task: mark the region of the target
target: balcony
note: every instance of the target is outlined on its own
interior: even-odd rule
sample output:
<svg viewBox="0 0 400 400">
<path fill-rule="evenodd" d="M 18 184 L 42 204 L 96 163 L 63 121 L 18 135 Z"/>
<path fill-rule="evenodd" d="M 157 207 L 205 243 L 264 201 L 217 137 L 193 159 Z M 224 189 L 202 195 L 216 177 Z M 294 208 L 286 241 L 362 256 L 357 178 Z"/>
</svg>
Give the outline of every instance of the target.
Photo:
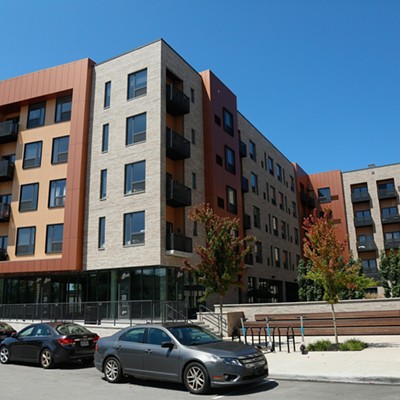
<svg viewBox="0 0 400 400">
<path fill-rule="evenodd" d="M 167 183 L 166 191 L 167 205 L 174 207 L 182 207 L 191 206 L 191 189 L 167 176 Z"/>
<path fill-rule="evenodd" d="M 357 193 L 352 193 L 351 196 L 352 203 L 369 202 L 370 200 L 370 196 L 368 192 L 355 192 Z"/>
<path fill-rule="evenodd" d="M 368 240 L 364 242 L 358 242 L 357 244 L 357 248 L 358 252 L 376 251 L 377 248 L 375 242 L 372 240 Z"/>
<path fill-rule="evenodd" d="M 391 214 L 389 215 L 381 216 L 381 217 L 382 224 L 388 224 L 399 223 L 400 221 L 400 215 L 398 214 Z"/>
<path fill-rule="evenodd" d="M 7 261 L 8 257 L 7 250 L 2 248 L 0 248 L 0 261 Z"/>
<path fill-rule="evenodd" d="M 251 229 L 251 219 L 250 215 L 246 214 L 243 214 L 243 229 L 248 230 L 246 229 Z"/>
<path fill-rule="evenodd" d="M 366 270 L 363 269 L 363 272 L 367 278 L 370 278 L 375 280 L 379 280 L 380 276 L 379 271 L 376 267 L 374 268 L 370 268 Z"/>
<path fill-rule="evenodd" d="M 185 95 L 182 91 L 177 88 L 172 84 L 167 84 L 166 88 L 167 106 L 167 112 L 173 116 L 177 116 L 186 114 L 190 112 L 190 101 L 189 97 Z"/>
<path fill-rule="evenodd" d="M 167 129 L 167 136 L 166 151 L 167 157 L 173 160 L 180 160 L 184 159 L 189 158 L 191 154 L 190 141 L 184 138 L 183 136 L 168 128 Z"/>
<path fill-rule="evenodd" d="M 386 249 L 399 249 L 400 247 L 400 239 L 388 239 L 384 241 L 385 250 Z"/>
<path fill-rule="evenodd" d="M 369 226 L 373 225 L 373 221 L 372 217 L 365 216 L 363 217 L 355 217 L 354 219 L 354 223 L 355 227 L 358 227 Z"/>
<path fill-rule="evenodd" d="M 8 222 L 10 218 L 10 211 L 11 209 L 9 204 L 5 203 L 0 203 L 0 222 Z"/>
<path fill-rule="evenodd" d="M 1 160 L 0 163 L 0 182 L 13 180 L 14 170 L 14 163 L 8 160 Z"/>
<path fill-rule="evenodd" d="M 170 233 L 168 233 L 166 239 L 166 248 L 167 252 L 172 255 L 174 251 L 182 252 L 187 253 L 192 253 L 192 238 L 181 235 Z"/>
<path fill-rule="evenodd" d="M 245 177 L 242 176 L 241 179 L 241 189 L 242 193 L 248 193 L 249 191 L 249 180 Z"/>
<path fill-rule="evenodd" d="M 239 153 L 241 158 L 243 158 L 247 157 L 247 145 L 242 141 L 240 141 L 239 148 Z"/>
<path fill-rule="evenodd" d="M 16 141 L 17 139 L 19 127 L 18 123 L 17 123 L 13 121 L 7 121 L 3 122 L 0 122 L 0 143 L 7 143 Z"/>
<path fill-rule="evenodd" d="M 397 198 L 397 194 L 395 189 L 394 187 L 392 188 L 378 189 L 378 197 L 380 200 L 385 199 L 393 198 Z"/>
<path fill-rule="evenodd" d="M 315 208 L 315 200 L 305 192 L 301 192 L 300 194 L 301 202 L 309 208 L 311 209 Z"/>
</svg>

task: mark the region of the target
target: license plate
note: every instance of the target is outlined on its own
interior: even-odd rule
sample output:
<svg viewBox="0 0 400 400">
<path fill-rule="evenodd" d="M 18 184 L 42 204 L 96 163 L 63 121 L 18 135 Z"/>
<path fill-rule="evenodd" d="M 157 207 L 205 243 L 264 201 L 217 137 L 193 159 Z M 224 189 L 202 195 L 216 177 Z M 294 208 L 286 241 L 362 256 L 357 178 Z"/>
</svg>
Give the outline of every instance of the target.
<svg viewBox="0 0 400 400">
<path fill-rule="evenodd" d="M 86 340 L 82 340 L 80 343 L 81 347 L 84 347 L 89 345 L 89 342 Z"/>
</svg>

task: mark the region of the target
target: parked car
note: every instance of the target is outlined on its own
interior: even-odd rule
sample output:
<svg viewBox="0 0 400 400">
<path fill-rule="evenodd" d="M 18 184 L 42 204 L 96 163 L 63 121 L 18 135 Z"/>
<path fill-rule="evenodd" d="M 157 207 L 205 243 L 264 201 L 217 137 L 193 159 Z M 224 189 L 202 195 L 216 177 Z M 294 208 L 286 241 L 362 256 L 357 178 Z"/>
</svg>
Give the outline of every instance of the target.
<svg viewBox="0 0 400 400">
<path fill-rule="evenodd" d="M 51 322 L 47 323 L 38 323 L 32 324 L 26 327 L 19 332 L 3 340 L 0 346 L 0 362 L 3 364 L 14 361 L 39 363 L 44 368 L 48 369 L 54 367 L 55 364 L 67 361 L 80 360 L 86 363 L 92 362 L 95 345 L 99 338 L 97 334 L 91 332 L 84 327 L 74 323 L 62 322 Z"/>
<path fill-rule="evenodd" d="M 4 322 L 0 321 L 0 343 L 6 338 L 11 336 L 11 335 L 16 333 L 16 330 L 8 324 Z"/>
<path fill-rule="evenodd" d="M 230 386 L 258 382 L 268 376 L 268 364 L 266 358 L 261 350 L 242 343 L 225 341 L 199 326 L 186 323 L 170 323 L 168 324 L 152 324 L 136 325 L 122 330 L 109 337 L 102 338 L 97 342 L 94 358 L 95 367 L 104 374 L 106 380 L 112 383 L 121 381 L 123 377 L 129 375 L 138 378 L 182 382 L 191 393 L 198 394 L 207 393 L 211 387 Z"/>
</svg>

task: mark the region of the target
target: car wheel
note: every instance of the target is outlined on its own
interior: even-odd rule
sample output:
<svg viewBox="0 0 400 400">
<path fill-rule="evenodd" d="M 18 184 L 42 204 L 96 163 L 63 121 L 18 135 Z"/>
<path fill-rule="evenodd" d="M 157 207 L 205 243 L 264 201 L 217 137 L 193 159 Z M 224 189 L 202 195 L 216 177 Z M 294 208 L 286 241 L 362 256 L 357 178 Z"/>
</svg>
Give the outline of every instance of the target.
<svg viewBox="0 0 400 400">
<path fill-rule="evenodd" d="M 185 368 L 184 375 L 184 383 L 186 387 L 191 393 L 196 394 L 204 394 L 208 392 L 210 388 L 210 382 L 208 373 L 205 367 L 198 363 L 191 363 Z"/>
<path fill-rule="evenodd" d="M 9 361 L 9 351 L 7 347 L 6 346 L 2 346 L 0 349 L 0 360 L 1 364 L 7 364 Z"/>
<path fill-rule="evenodd" d="M 54 361 L 52 352 L 48 349 L 43 349 L 40 355 L 40 362 L 41 366 L 45 369 L 49 369 L 54 367 Z"/>
<path fill-rule="evenodd" d="M 119 361 L 114 357 L 110 357 L 106 359 L 104 366 L 104 375 L 107 381 L 111 383 L 116 383 L 121 381 L 123 377 L 123 375 L 121 365 Z"/>
</svg>

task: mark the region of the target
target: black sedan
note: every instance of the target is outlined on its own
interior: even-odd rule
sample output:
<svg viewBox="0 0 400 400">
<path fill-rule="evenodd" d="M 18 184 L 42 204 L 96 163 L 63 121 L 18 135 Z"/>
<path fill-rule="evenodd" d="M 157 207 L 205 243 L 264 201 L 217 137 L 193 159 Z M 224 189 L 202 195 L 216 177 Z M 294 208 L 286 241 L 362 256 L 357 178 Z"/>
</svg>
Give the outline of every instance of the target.
<svg viewBox="0 0 400 400">
<path fill-rule="evenodd" d="M 3 364 L 13 361 L 38 363 L 44 368 L 48 369 L 53 367 L 57 363 L 68 361 L 80 360 L 85 363 L 92 363 L 95 345 L 99 338 L 97 334 L 91 332 L 84 327 L 74 323 L 53 322 L 32 324 L 23 329 L 18 333 L 2 341 L 0 347 L 0 362 Z"/>
<path fill-rule="evenodd" d="M 0 321 L 0 342 L 6 338 L 11 336 L 16 333 L 16 330 L 13 328 L 8 324 Z"/>
<path fill-rule="evenodd" d="M 232 386 L 259 382 L 268 376 L 268 363 L 263 353 L 258 349 L 242 343 L 224 341 L 210 332 L 196 325 L 179 323 L 155 324 L 138 325 L 126 328 L 109 337 L 100 339 L 96 345 L 94 361 L 95 367 L 104 374 L 106 380 L 112 383 L 120 381 L 124 376 L 129 375 L 139 378 L 169 381 L 182 382 L 191 393 L 198 394 L 207 393 L 211 387 Z"/>
</svg>

